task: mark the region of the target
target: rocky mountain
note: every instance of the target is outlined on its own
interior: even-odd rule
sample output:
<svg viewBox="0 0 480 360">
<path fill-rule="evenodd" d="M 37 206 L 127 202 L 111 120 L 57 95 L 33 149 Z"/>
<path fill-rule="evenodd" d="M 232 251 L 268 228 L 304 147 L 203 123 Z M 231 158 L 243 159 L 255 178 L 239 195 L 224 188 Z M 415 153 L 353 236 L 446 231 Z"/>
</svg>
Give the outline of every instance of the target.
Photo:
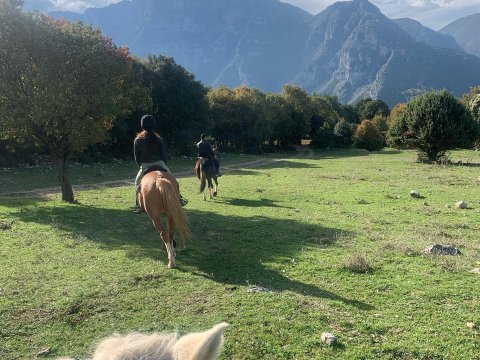
<svg viewBox="0 0 480 360">
<path fill-rule="evenodd" d="M 447 34 L 453 36 L 456 40 L 463 48 L 463 49 L 469 53 L 480 57 L 480 13 L 461 18 L 451 23 L 440 30 L 439 32 L 443 34 Z"/>
<path fill-rule="evenodd" d="M 427 27 L 422 25 L 421 23 L 415 20 L 408 18 L 392 19 L 401 28 L 410 35 L 418 42 L 426 44 L 432 47 L 441 48 L 447 48 L 457 50 L 463 50 L 463 48 L 458 44 L 453 36 L 446 34 L 442 34 Z"/>
<path fill-rule="evenodd" d="M 468 91 L 471 86 L 480 84 L 480 59 L 456 49 L 430 47 L 427 41 L 419 42 L 367 0 L 355 0 L 335 3 L 315 16 L 277 0 L 134 0 L 121 2 L 101 9 L 88 9 L 85 14 L 53 13 L 53 16 L 91 23 L 99 27 L 119 45 L 127 45 L 136 55 L 161 54 L 171 56 L 206 85 L 216 86 L 222 84 L 233 87 L 242 84 L 259 88 L 265 91 L 280 91 L 285 83 L 294 83 L 311 92 L 336 94 L 343 102 L 353 102 L 363 97 L 380 98 L 391 105 L 404 101 L 419 92 L 432 89 L 446 88 L 458 95 Z"/>
<path fill-rule="evenodd" d="M 98 26 L 119 45 L 127 45 L 135 55 L 143 57 L 150 54 L 163 54 L 174 57 L 177 62 L 194 74 L 207 85 L 219 85 L 236 86 L 240 84 L 247 84 L 268 90 L 278 90 L 294 76 L 298 69 L 297 58 L 302 57 L 304 40 L 308 35 L 310 14 L 296 7 L 274 0 L 135 0 L 125 1 L 100 9 L 88 9 L 85 14 L 67 13 L 52 13 L 53 16 L 61 16 L 74 20 L 78 20 Z"/>
</svg>

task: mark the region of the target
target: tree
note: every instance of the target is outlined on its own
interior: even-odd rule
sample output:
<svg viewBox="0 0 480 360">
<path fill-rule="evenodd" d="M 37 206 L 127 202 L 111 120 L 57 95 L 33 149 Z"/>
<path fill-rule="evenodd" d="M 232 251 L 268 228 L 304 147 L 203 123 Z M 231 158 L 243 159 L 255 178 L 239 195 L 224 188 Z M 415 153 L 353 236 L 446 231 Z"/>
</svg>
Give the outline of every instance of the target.
<svg viewBox="0 0 480 360">
<path fill-rule="evenodd" d="M 318 128 L 317 129 L 312 139 L 311 145 L 314 146 L 321 148 L 329 148 L 334 146 L 335 144 L 335 140 L 334 131 L 329 123 L 330 122 L 324 122 L 323 125 Z"/>
<path fill-rule="evenodd" d="M 326 95 L 322 95 L 330 102 L 334 110 L 340 117 L 344 119 L 349 123 L 358 123 L 357 114 L 356 116 L 354 108 L 352 105 L 344 104 L 340 103 L 337 96 Z"/>
<path fill-rule="evenodd" d="M 355 112 L 359 121 L 367 119 L 368 120 L 372 120 L 376 115 L 380 115 L 386 117 L 391 113 L 387 104 L 381 100 L 377 99 L 376 100 L 368 98 L 357 101 L 354 106 Z"/>
<path fill-rule="evenodd" d="M 229 89 L 225 87 L 220 87 L 209 91 L 208 96 L 210 111 L 210 117 L 213 121 L 213 134 L 217 142 L 225 149 L 229 149 L 235 151 L 258 152 L 262 150 L 263 145 L 271 138 L 273 130 L 269 123 L 270 118 L 267 114 L 267 104 L 266 95 L 259 90 L 243 86 L 233 89 Z"/>
<path fill-rule="evenodd" d="M 446 151 L 458 147 L 469 147 L 479 134 L 479 126 L 474 121 L 470 113 L 461 102 L 445 90 L 423 93 L 410 101 L 398 120 L 392 126 L 389 131 L 389 142 L 396 147 L 411 147 L 419 150 L 418 160 L 422 162 L 437 162 L 445 158 Z"/>
<path fill-rule="evenodd" d="M 289 85 L 285 85 L 281 95 L 284 101 L 284 111 L 287 113 L 285 118 L 286 122 L 277 124 L 277 133 L 279 138 L 279 142 L 282 147 L 287 147 L 293 145 L 300 145 L 301 139 L 308 135 L 309 131 L 309 121 L 312 115 L 311 101 L 307 93 L 298 86 Z"/>
<path fill-rule="evenodd" d="M 210 131 L 211 125 L 208 120 L 208 111 L 207 90 L 200 81 L 196 80 L 194 76 L 177 63 L 173 58 L 164 56 L 150 56 L 141 63 L 145 66 L 145 84 L 151 90 L 152 106 L 152 114 L 158 119 L 158 127 L 161 134 L 171 148 L 181 153 L 187 153 L 191 151 L 193 142 L 198 139 L 201 133 Z M 140 124 L 137 119 L 136 126 Z"/>
<path fill-rule="evenodd" d="M 462 100 L 461 100 L 464 105 L 470 110 L 476 122 L 480 123 L 480 86 L 476 86 L 476 87 L 471 88 L 471 91 L 463 96 Z"/>
<path fill-rule="evenodd" d="M 310 136 L 313 140 L 317 131 L 321 127 L 323 127 L 325 122 L 328 123 L 330 128 L 334 128 L 335 126 L 341 119 L 339 115 L 335 110 L 330 102 L 328 97 L 315 94 L 311 96 L 311 107 L 310 132 Z"/>
<path fill-rule="evenodd" d="M 74 202 L 74 197 L 67 170 L 67 162 L 73 154 L 81 152 L 89 145 L 105 140 L 115 118 L 129 107 L 129 103 L 124 95 L 130 74 L 131 60 L 128 49 L 118 48 L 98 30 L 85 26 L 80 23 L 70 23 L 63 20 L 58 20 L 36 13 L 31 14 L 22 12 L 18 5 L 10 1 L 0 0 L 0 122 L 3 137 L 47 147 L 56 165 L 57 175 L 61 188 L 63 201 Z"/>
<path fill-rule="evenodd" d="M 342 118 L 334 127 L 334 137 L 335 145 L 339 147 L 346 147 L 352 145 L 353 141 L 354 141 L 353 137 L 355 132 L 354 125 L 349 123 Z"/>
<path fill-rule="evenodd" d="M 369 151 L 373 151 L 382 149 L 384 144 L 384 139 L 377 127 L 373 124 L 371 120 L 363 120 L 356 130 L 354 136 L 355 146 L 361 149 L 365 149 Z"/>
</svg>

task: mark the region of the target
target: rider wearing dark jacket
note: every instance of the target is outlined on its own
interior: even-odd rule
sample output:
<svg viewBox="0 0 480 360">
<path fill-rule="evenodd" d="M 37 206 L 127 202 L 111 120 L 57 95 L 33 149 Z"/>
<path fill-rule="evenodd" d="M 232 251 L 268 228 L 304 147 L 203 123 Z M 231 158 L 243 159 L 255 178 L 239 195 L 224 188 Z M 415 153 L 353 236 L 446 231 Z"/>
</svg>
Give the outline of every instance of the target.
<svg viewBox="0 0 480 360">
<path fill-rule="evenodd" d="M 167 158 L 167 148 L 164 141 L 154 129 L 156 124 L 155 119 L 152 115 L 146 115 L 141 118 L 141 127 L 144 130 L 137 135 L 134 141 L 134 155 L 136 164 L 140 167 L 139 171 L 135 180 L 136 196 L 136 205 L 135 212 L 140 213 L 144 211 L 138 207 L 138 194 L 140 190 L 140 184 L 142 179 L 145 174 L 144 172 L 148 167 L 155 166 L 159 166 L 167 172 L 172 173 L 166 164 Z M 180 196 L 180 202 L 182 206 L 186 205 L 187 201 Z"/>
<path fill-rule="evenodd" d="M 144 137 L 137 136 L 134 141 L 134 155 L 136 164 L 140 167 L 142 163 L 152 163 L 161 160 L 165 163 L 167 162 L 167 149 L 165 143 L 161 137 L 157 135 L 149 139 L 148 136 Z"/>
<path fill-rule="evenodd" d="M 219 161 L 215 156 L 213 149 L 210 143 L 206 140 L 205 139 L 206 135 L 205 134 L 201 134 L 201 141 L 196 144 L 196 145 L 198 149 L 198 157 L 200 157 L 208 159 L 214 161 L 214 162 L 216 169 L 216 176 L 218 177 L 222 176 L 219 171 Z"/>
</svg>

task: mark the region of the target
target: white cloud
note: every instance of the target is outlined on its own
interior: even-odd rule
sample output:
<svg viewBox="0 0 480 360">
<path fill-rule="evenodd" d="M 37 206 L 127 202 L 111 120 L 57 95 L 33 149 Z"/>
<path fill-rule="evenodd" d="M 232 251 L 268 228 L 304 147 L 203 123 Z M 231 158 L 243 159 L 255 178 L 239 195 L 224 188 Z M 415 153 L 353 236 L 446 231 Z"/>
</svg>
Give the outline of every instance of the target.
<svg viewBox="0 0 480 360">
<path fill-rule="evenodd" d="M 36 9 L 47 12 L 56 10 L 60 11 L 64 11 L 83 12 L 87 9 L 93 7 L 104 7 L 110 4 L 119 2 L 122 0 L 25 0 L 25 5 L 27 9 Z"/>
<path fill-rule="evenodd" d="M 462 17 L 476 13 L 480 13 L 480 0 L 369 0 L 375 5 L 387 16 L 391 18 L 395 18 L 408 17 L 419 21 L 426 26 L 430 27 L 437 30 L 455 20 Z M 305 9 L 314 14 L 316 14 L 335 2 L 335 0 L 280 0 Z"/>
</svg>

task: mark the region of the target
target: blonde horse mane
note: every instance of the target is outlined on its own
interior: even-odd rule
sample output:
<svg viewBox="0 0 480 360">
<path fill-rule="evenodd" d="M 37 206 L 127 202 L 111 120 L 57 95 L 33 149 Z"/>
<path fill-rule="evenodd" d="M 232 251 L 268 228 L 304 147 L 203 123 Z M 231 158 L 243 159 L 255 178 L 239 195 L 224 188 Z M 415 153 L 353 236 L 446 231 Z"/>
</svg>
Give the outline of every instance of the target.
<svg viewBox="0 0 480 360">
<path fill-rule="evenodd" d="M 223 334 L 229 324 L 221 323 L 204 332 L 196 333 L 192 333 L 179 338 L 177 334 L 167 334 L 155 333 L 150 335 L 146 335 L 138 333 L 133 333 L 123 336 L 117 334 L 102 341 L 97 347 L 91 360 L 213 360 L 217 359 L 223 346 Z M 62 357 L 56 360 L 72 360 L 74 359 Z"/>
</svg>

